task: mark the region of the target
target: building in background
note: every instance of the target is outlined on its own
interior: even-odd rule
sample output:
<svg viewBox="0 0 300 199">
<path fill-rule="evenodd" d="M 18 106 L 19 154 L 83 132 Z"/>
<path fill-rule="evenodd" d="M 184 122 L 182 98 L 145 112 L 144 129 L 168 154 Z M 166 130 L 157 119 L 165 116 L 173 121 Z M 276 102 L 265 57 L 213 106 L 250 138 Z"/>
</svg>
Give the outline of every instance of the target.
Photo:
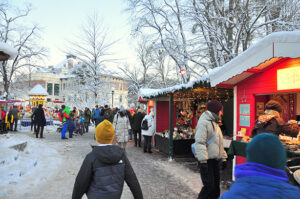
<svg viewBox="0 0 300 199">
<path fill-rule="evenodd" d="M 49 94 L 46 99 L 48 102 L 57 101 L 63 101 L 67 104 L 71 106 L 83 107 L 88 106 L 94 106 L 96 103 L 87 103 L 93 94 L 87 90 L 80 90 L 80 92 L 72 88 L 76 87 L 76 84 L 81 84 L 74 77 L 74 75 L 69 71 L 78 64 L 82 64 L 76 58 L 76 56 L 68 55 L 66 59 L 57 65 L 46 68 L 39 69 L 31 75 L 31 81 L 29 85 L 32 88 L 39 83 Z M 106 104 L 115 107 L 120 107 L 122 104 L 124 107 L 128 107 L 128 102 L 127 98 L 128 92 L 128 85 L 127 81 L 122 78 L 110 75 L 104 75 L 103 79 L 105 91 L 99 93 L 97 98 L 102 99 L 99 105 L 104 105 Z M 80 100 L 75 100 L 80 96 Z"/>
</svg>

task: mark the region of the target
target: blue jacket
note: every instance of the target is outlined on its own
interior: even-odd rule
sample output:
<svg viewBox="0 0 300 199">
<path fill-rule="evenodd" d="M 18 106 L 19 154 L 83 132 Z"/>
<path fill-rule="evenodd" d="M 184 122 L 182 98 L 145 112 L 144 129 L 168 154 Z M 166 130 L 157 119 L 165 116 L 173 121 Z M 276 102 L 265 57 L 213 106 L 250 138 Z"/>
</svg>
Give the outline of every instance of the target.
<svg viewBox="0 0 300 199">
<path fill-rule="evenodd" d="M 95 109 L 93 113 L 93 119 L 100 119 L 100 113 L 101 113 L 100 109 Z"/>
<path fill-rule="evenodd" d="M 224 193 L 219 199 L 236 199 L 234 198 L 243 199 L 300 199 L 300 191 L 299 187 L 294 186 L 288 183 L 288 179 L 285 171 L 277 169 L 272 168 L 261 164 L 248 162 L 248 163 L 237 165 L 235 171 L 236 181 L 232 185 L 229 191 Z"/>
</svg>

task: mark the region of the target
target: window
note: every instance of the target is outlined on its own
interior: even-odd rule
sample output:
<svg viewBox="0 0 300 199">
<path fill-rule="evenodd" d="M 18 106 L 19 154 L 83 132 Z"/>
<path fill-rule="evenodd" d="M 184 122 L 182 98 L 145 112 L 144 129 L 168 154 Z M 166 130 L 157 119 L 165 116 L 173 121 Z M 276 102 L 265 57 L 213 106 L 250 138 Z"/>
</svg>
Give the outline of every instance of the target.
<svg viewBox="0 0 300 199">
<path fill-rule="evenodd" d="M 53 84 L 51 83 L 47 83 L 47 91 L 49 95 L 53 95 Z"/>
<path fill-rule="evenodd" d="M 47 98 L 47 102 L 51 102 L 51 98 Z"/>
<path fill-rule="evenodd" d="M 60 88 L 59 84 L 54 84 L 54 94 L 55 96 L 59 96 L 59 86 Z"/>
<path fill-rule="evenodd" d="M 66 84 L 67 83 L 63 83 L 63 90 L 65 90 Z"/>
</svg>

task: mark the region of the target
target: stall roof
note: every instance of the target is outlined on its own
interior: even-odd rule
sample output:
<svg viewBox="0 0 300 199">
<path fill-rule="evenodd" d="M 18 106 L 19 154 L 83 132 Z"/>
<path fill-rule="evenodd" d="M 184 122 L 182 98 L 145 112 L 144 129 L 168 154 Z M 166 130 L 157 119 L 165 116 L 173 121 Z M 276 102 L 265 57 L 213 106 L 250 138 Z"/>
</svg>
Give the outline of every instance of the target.
<svg viewBox="0 0 300 199">
<path fill-rule="evenodd" d="M 300 31 L 285 31 L 283 32 L 279 32 L 273 33 L 265 37 L 261 40 L 249 48 L 241 54 L 232 60 L 221 67 L 216 68 L 209 73 L 210 80 L 211 86 L 221 85 L 228 86 L 233 86 L 237 83 L 245 79 L 254 74 L 261 72 L 266 68 L 276 62 L 284 61 L 287 58 L 296 58 L 300 57 Z"/>
<path fill-rule="evenodd" d="M 41 95 L 48 96 L 48 94 L 46 90 L 39 84 L 36 85 L 36 86 L 32 88 L 29 92 L 29 95 Z"/>
<path fill-rule="evenodd" d="M 4 43 L 0 41 L 0 51 L 4 52 L 5 54 L 9 55 L 9 59 L 13 59 L 17 56 L 18 52 L 17 50 L 6 43 Z"/>
<path fill-rule="evenodd" d="M 209 80 L 207 75 L 205 75 L 200 78 L 196 80 L 191 81 L 185 84 L 175 85 L 175 86 L 159 89 L 141 88 L 139 91 L 139 96 L 142 96 L 140 97 L 150 99 L 152 98 L 161 96 L 165 95 L 179 91 L 187 89 L 189 89 L 201 86 L 209 86 Z"/>
</svg>

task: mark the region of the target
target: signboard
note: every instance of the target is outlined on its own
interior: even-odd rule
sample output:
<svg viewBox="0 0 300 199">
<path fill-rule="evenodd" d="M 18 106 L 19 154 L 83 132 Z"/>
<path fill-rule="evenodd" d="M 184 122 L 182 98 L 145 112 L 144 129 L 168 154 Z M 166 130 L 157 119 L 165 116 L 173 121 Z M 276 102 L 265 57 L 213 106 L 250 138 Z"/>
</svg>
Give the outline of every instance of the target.
<svg viewBox="0 0 300 199">
<path fill-rule="evenodd" d="M 246 116 L 240 115 L 240 126 L 250 127 L 250 116 Z"/>
<path fill-rule="evenodd" d="M 250 127 L 250 104 L 240 104 L 240 126 Z"/>
<path fill-rule="evenodd" d="M 281 90 L 296 89 L 300 89 L 300 66 L 296 66 L 298 67 L 294 67 L 282 69 L 277 70 L 277 90 Z"/>
</svg>

